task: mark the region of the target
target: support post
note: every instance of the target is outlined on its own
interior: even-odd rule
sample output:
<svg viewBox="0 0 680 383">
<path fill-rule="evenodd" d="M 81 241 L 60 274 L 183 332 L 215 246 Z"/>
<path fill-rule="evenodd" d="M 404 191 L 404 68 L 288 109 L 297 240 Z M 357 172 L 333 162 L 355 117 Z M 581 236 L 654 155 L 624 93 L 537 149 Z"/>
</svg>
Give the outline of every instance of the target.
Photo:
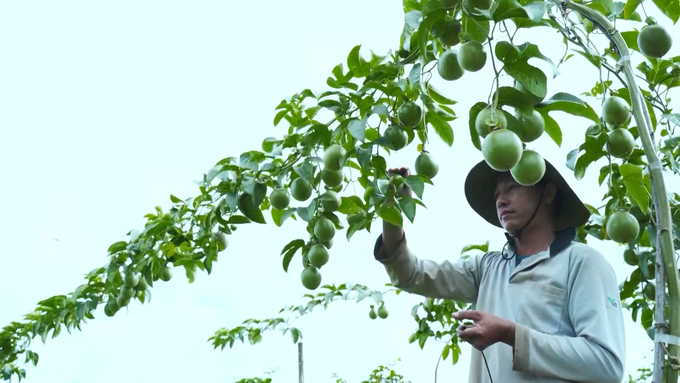
<svg viewBox="0 0 680 383">
<path fill-rule="evenodd" d="M 299 383 L 304 383 L 304 376 L 303 355 L 303 343 L 299 341 L 298 346 L 298 358 L 299 378 Z"/>
</svg>

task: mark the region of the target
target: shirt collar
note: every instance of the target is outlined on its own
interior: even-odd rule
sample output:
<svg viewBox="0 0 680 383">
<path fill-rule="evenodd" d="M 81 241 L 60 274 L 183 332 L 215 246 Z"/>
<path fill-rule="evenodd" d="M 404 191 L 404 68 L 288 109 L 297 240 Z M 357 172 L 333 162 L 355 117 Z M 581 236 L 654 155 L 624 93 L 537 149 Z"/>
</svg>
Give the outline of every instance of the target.
<svg viewBox="0 0 680 383">
<path fill-rule="evenodd" d="M 575 228 L 568 228 L 563 230 L 556 232 L 556 236 L 549 248 L 551 256 L 557 254 L 566 248 L 574 240 L 576 236 L 576 232 Z M 516 249 L 515 248 L 515 238 L 506 231 L 505 235 L 508 242 L 509 251 L 510 251 L 514 254 Z"/>
</svg>

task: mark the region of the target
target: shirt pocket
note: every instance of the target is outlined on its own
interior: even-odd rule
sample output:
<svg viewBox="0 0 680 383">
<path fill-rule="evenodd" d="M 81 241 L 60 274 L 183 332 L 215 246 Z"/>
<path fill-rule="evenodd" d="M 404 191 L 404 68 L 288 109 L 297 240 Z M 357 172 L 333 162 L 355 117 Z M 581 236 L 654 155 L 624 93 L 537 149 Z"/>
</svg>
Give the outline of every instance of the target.
<svg viewBox="0 0 680 383">
<path fill-rule="evenodd" d="M 556 287 L 532 282 L 526 282 L 525 290 L 520 301 L 517 318 L 518 323 L 526 326 L 546 334 L 554 334 L 558 332 L 560 326 L 563 308 L 567 290 Z"/>
</svg>

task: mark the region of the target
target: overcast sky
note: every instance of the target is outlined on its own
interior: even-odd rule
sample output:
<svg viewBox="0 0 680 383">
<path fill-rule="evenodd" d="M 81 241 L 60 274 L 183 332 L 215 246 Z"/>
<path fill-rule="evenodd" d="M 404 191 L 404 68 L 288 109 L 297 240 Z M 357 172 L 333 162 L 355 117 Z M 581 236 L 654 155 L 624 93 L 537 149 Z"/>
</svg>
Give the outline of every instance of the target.
<svg viewBox="0 0 680 383">
<path fill-rule="evenodd" d="M 145 214 L 153 212 L 156 204 L 168 209 L 170 193 L 183 198 L 198 195 L 196 181 L 220 159 L 259 147 L 265 136 L 283 136 L 286 124 L 273 128 L 274 109 L 282 99 L 304 89 L 326 90 L 325 80 L 356 44 L 363 44 L 363 56 L 397 48 L 403 24 L 403 8 L 396 1 L 260 1 L 256 3 L 216 1 L 69 2 L 5 0 L 0 5 L 0 170 L 2 177 L 0 192 L 0 326 L 21 318 L 44 298 L 73 291 L 88 271 L 107 263 L 106 249 L 132 229 L 143 229 Z M 298 304 L 306 291 L 300 284 L 301 263 L 297 255 L 287 275 L 281 268 L 280 250 L 288 241 L 306 236 L 303 223 L 290 220 L 278 229 L 266 212 L 267 225 L 241 225 L 209 277 L 202 273 L 191 286 L 178 268 L 172 281 L 155 285 L 151 304 L 134 303 L 111 319 L 104 316 L 102 307 L 83 331 L 32 344 L 41 357 L 38 367 L 27 366 L 27 382 L 84 383 L 231 382 L 275 370 L 274 382 L 297 382 L 297 349 L 288 336 L 268 332 L 259 346 L 237 344 L 233 349 L 213 350 L 207 340 L 220 327 L 234 328 L 247 318 L 273 318 L 284 305 Z M 428 342 L 424 350 L 406 340 L 417 327 L 409 311 L 422 297 L 387 294 L 388 320 L 369 320 L 369 301 L 338 303 L 295 322 L 304 335 L 306 381 L 330 383 L 333 372 L 354 383 L 366 378 L 374 367 L 403 358 L 394 368 L 413 382 L 431 381 L 443 343 Z M 460 103 L 453 107 L 460 118 L 453 122 L 455 141 L 450 149 L 432 133 L 429 149 L 442 166 L 434 186 L 425 188 L 427 210 L 418 207 L 415 225 L 405 224 L 411 247 L 421 256 L 440 261 L 458 258 L 462 246 L 489 241 L 495 250 L 504 244 L 504 234 L 475 215 L 464 200 L 462 184 L 468 169 L 483 157 L 470 143 L 466 114 L 472 104 L 486 100 L 491 84 L 491 66 L 468 74 L 455 83 L 443 83 L 435 73 L 435 84 Z M 358 282 L 378 289 L 390 281 L 382 266 L 372 258 L 373 245 L 379 231 L 357 233 L 349 243 L 338 232 L 328 265 L 322 270 L 324 283 Z M 578 183 L 564 165 L 567 152 L 581 144 L 588 120 L 555 113 L 566 137 L 560 148 L 545 135 L 531 145 L 558 167 L 585 201 L 598 206 L 604 189 L 595 188 L 598 165 L 591 166 L 584 180 Z M 577 55 L 561 68 L 561 75 L 549 83 L 549 94 L 564 91 L 576 94 L 589 90 L 598 78 L 595 68 Z M 648 364 L 653 344 L 625 310 L 627 338 L 627 373 Z M 469 346 L 465 345 L 458 365 L 444 362 L 439 368 L 439 381 L 467 381 Z M 607 257 L 622 282 L 633 269 L 622 262 L 622 246 L 590 240 Z M 557 63 L 565 49 L 556 33 L 533 31 L 532 40 Z M 411 166 L 417 155 L 415 145 L 388 159 L 388 166 Z M 598 112 L 599 101 L 590 100 Z M 668 27 L 668 19 L 656 17 Z M 527 32 L 517 35 L 524 42 Z"/>
</svg>

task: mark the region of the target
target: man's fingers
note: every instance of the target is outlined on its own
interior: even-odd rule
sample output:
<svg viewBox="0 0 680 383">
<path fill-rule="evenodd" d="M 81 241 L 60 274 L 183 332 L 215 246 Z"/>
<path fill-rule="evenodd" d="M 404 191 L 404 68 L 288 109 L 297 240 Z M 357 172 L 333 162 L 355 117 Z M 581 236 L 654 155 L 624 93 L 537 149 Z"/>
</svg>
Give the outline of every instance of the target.
<svg viewBox="0 0 680 383">
<path fill-rule="evenodd" d="M 452 314 L 452 316 L 456 319 L 470 319 L 474 321 L 481 320 L 482 315 L 480 311 L 474 310 L 468 310 L 466 311 L 459 311 Z"/>
<path fill-rule="evenodd" d="M 408 168 L 404 167 L 399 167 L 401 168 L 392 168 L 387 171 L 388 174 L 391 175 L 398 174 L 404 177 L 408 176 L 410 173 Z"/>
<path fill-rule="evenodd" d="M 467 341 L 474 339 L 480 336 L 481 334 L 479 328 L 476 326 L 469 327 L 461 326 L 458 331 L 458 335 L 460 339 Z"/>
</svg>

